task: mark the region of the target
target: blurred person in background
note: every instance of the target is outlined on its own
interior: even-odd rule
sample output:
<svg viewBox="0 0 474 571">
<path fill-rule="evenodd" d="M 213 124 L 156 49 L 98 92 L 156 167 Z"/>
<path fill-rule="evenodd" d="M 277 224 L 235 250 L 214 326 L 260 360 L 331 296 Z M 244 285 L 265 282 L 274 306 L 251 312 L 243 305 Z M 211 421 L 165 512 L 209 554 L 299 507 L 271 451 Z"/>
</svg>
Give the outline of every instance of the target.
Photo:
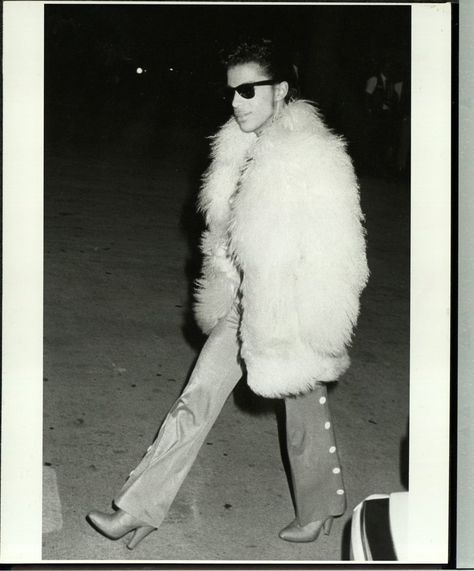
<svg viewBox="0 0 474 571">
<path fill-rule="evenodd" d="M 396 162 L 398 147 L 400 101 L 403 83 L 397 79 L 393 62 L 385 57 L 379 64 L 377 73 L 367 79 L 365 90 L 366 111 L 368 120 L 369 156 L 371 160 L 374 174 L 385 176 L 390 176 L 396 168 Z"/>
</svg>

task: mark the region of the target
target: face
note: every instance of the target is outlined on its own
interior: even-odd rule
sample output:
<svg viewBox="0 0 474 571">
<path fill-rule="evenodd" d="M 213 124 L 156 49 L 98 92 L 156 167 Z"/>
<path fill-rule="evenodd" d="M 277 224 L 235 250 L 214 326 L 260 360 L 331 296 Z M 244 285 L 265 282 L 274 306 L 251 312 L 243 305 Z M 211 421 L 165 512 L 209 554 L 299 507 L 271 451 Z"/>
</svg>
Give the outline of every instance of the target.
<svg viewBox="0 0 474 571">
<path fill-rule="evenodd" d="M 287 90 L 287 85 L 285 81 L 279 84 L 269 85 L 255 86 L 255 94 L 253 98 L 247 99 L 235 92 L 232 102 L 233 112 L 240 129 L 244 132 L 255 132 L 258 136 L 270 121 L 276 112 L 283 103 Z M 256 82 L 271 79 L 258 63 L 246 63 L 230 67 L 227 72 L 227 84 L 231 87 L 237 87 L 242 84 Z"/>
</svg>

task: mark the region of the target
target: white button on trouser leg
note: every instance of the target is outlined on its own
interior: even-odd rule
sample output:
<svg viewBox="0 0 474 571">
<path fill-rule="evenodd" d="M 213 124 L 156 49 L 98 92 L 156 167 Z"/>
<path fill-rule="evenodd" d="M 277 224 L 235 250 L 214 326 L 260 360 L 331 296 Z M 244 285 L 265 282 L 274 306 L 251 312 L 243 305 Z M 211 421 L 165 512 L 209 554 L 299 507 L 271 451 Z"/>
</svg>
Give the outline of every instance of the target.
<svg viewBox="0 0 474 571">
<path fill-rule="evenodd" d="M 287 426 L 287 439 L 297 520 L 300 525 L 305 525 L 312 521 L 324 519 L 328 517 L 341 515 L 345 509 L 345 496 L 336 491 L 344 488 L 341 470 L 333 471 L 339 466 L 339 461 L 331 417 L 326 385 L 317 385 L 311 393 L 295 397 L 285 399 Z"/>
</svg>

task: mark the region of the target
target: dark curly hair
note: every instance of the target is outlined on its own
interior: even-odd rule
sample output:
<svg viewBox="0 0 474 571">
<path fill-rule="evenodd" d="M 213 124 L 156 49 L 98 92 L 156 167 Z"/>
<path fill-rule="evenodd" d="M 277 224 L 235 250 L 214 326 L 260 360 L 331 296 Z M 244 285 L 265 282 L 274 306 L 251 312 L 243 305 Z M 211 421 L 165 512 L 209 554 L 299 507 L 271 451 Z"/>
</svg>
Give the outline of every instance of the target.
<svg viewBox="0 0 474 571">
<path fill-rule="evenodd" d="M 286 81 L 289 85 L 289 89 L 288 94 L 285 99 L 287 102 L 297 98 L 299 94 L 298 81 L 298 74 L 296 66 L 293 62 L 290 49 L 278 43 L 271 39 L 246 36 L 240 38 L 231 48 L 221 53 L 222 62 L 226 69 L 242 64 L 251 63 L 257 63 L 269 77 L 279 81 Z"/>
</svg>

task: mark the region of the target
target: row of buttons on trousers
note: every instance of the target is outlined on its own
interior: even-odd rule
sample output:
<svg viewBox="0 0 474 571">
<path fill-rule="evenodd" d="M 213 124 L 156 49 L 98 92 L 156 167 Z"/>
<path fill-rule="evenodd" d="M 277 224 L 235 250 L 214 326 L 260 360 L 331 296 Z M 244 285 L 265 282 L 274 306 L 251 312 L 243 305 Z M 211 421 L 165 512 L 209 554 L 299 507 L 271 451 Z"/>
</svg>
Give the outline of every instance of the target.
<svg viewBox="0 0 474 571">
<path fill-rule="evenodd" d="M 335 474 L 339 474 L 342 470 L 338 467 L 336 467 L 331 471 Z M 336 452 L 336 447 L 332 445 L 329 449 L 329 453 L 331 453 L 332 454 Z M 326 402 L 326 397 L 321 397 L 319 400 L 320 404 L 324 405 Z M 335 492 L 339 495 L 343 495 L 345 493 L 343 489 L 339 489 Z M 327 431 L 331 426 L 330 422 L 325 422 L 324 426 Z"/>
</svg>

